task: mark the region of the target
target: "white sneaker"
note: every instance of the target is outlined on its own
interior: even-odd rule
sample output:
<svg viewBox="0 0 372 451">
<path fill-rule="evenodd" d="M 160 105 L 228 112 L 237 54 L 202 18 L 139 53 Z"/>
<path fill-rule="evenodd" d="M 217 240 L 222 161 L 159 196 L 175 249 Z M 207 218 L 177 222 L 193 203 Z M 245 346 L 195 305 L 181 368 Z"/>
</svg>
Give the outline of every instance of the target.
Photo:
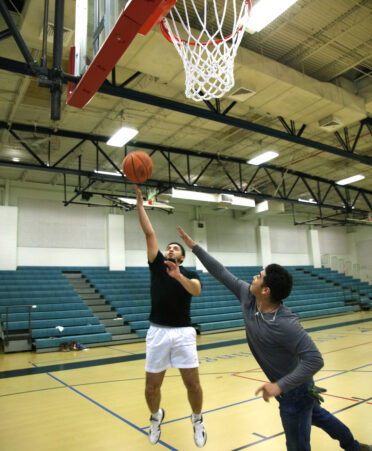
<svg viewBox="0 0 372 451">
<path fill-rule="evenodd" d="M 164 418 L 165 414 L 164 410 L 160 408 L 157 415 L 158 419 L 152 415 L 150 417 L 150 425 L 148 435 L 150 443 L 154 445 L 159 441 L 160 435 L 161 434 L 160 425 Z"/>
<path fill-rule="evenodd" d="M 194 433 L 194 439 L 196 446 L 201 447 L 203 447 L 206 443 L 207 439 L 207 435 L 203 421 L 203 416 L 199 417 L 201 418 L 195 419 L 193 415 L 191 415 L 191 420 L 193 425 Z"/>
</svg>

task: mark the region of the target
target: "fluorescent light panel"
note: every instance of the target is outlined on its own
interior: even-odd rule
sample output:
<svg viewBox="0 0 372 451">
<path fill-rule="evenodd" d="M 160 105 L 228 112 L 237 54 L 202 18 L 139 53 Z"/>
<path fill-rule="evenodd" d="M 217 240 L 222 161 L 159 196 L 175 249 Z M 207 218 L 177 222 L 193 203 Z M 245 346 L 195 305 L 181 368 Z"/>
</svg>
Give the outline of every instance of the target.
<svg viewBox="0 0 372 451">
<path fill-rule="evenodd" d="M 248 161 L 248 164 L 257 165 L 259 165 L 271 160 L 275 158 L 279 155 L 277 152 L 273 151 L 267 151 L 262 154 Z"/>
<path fill-rule="evenodd" d="M 339 185 L 345 185 L 353 183 L 361 180 L 365 178 L 365 176 L 361 175 L 356 175 L 337 181 L 339 182 L 335 182 Z"/>
<path fill-rule="evenodd" d="M 314 199 L 306 199 L 298 198 L 298 201 L 306 203 L 318 204 L 317 203 Z"/>
<path fill-rule="evenodd" d="M 170 193 L 172 198 L 197 201 L 202 202 L 218 203 L 222 203 L 221 194 L 207 193 L 195 191 L 181 190 L 173 188 Z M 232 195 L 228 195 L 232 199 L 231 206 L 254 207 L 255 205 L 255 200 Z"/>
<path fill-rule="evenodd" d="M 95 173 L 104 175 L 117 176 L 121 176 L 123 175 L 119 172 L 111 172 L 96 170 L 94 170 Z"/>
<path fill-rule="evenodd" d="M 123 146 L 135 136 L 138 134 L 138 130 L 126 127 L 123 127 L 117 131 L 107 142 L 107 145 L 118 147 L 122 147 Z"/>
<path fill-rule="evenodd" d="M 172 192 L 171 194 L 172 198 L 182 199 L 187 200 L 192 200 L 206 202 L 216 202 L 217 200 L 217 195 L 213 194 L 200 192 L 196 191 L 181 190 L 173 188 L 172 187 Z"/>
<path fill-rule="evenodd" d="M 248 23 L 246 29 L 249 33 L 254 33 L 260 31 L 264 28 L 270 23 L 286 11 L 289 7 L 293 5 L 297 0 L 261 0 L 253 6 Z"/>
</svg>

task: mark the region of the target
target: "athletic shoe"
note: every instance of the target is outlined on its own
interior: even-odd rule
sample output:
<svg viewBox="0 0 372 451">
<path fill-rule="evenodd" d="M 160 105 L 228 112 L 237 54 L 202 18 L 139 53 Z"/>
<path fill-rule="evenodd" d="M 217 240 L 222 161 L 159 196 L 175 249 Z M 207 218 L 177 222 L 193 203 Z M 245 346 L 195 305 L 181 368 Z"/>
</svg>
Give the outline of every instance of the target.
<svg viewBox="0 0 372 451">
<path fill-rule="evenodd" d="M 165 414 L 164 410 L 160 408 L 157 414 L 153 415 L 150 416 L 150 426 L 148 434 L 149 440 L 151 444 L 155 445 L 159 440 L 161 432 L 160 427 L 160 425 L 164 418 Z"/>
<path fill-rule="evenodd" d="M 196 446 L 201 447 L 203 447 L 206 443 L 207 439 L 207 435 L 203 421 L 203 417 L 197 418 L 195 419 L 192 414 L 191 416 L 191 420 L 193 425 L 194 433 L 194 439 Z"/>
</svg>

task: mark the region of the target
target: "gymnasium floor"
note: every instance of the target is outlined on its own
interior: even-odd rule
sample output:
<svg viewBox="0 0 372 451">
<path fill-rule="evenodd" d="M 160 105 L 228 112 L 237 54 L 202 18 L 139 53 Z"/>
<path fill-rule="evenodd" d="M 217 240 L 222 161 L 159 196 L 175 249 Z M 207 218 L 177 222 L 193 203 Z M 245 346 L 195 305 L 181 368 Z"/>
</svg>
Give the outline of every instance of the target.
<svg viewBox="0 0 372 451">
<path fill-rule="evenodd" d="M 149 414 L 144 399 L 144 342 L 78 351 L 38 354 L 32 353 L 0 354 L 0 450 L 5 451 L 46 451 L 125 450 L 134 451 L 162 449 L 179 450 L 196 450 L 194 443 L 186 393 L 177 370 L 168 370 L 163 386 L 162 406 L 166 413 L 160 442 L 154 447 L 148 443 L 147 432 Z M 266 379 L 250 354 L 242 331 L 198 336 L 201 380 L 204 392 L 204 419 L 207 428 L 208 440 L 204 450 L 223 451 L 250 449 L 260 451 L 280 451 L 286 448 L 276 400 L 266 403 L 254 392 Z M 324 406 L 348 425 L 359 441 L 372 444 L 372 312 L 360 312 L 354 314 L 302 322 L 322 352 L 326 365 L 316 376 L 319 385 L 327 389 Z M 323 431 L 312 428 L 312 450 L 339 450 L 338 443 L 329 438 Z"/>
</svg>

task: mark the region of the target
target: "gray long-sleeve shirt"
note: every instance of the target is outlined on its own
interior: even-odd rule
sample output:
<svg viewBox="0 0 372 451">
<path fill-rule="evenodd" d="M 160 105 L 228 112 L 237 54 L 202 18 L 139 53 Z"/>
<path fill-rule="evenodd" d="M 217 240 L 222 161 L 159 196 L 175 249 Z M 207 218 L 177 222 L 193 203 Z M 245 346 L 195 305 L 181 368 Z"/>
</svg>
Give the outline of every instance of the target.
<svg viewBox="0 0 372 451">
<path fill-rule="evenodd" d="M 197 244 L 193 249 L 193 253 L 197 256 L 209 272 L 213 276 L 228 288 L 238 298 L 241 303 L 245 325 L 247 341 L 253 355 L 267 377 L 272 382 L 277 382 L 281 390 L 285 393 L 306 382 L 310 381 L 312 377 L 324 364 L 321 354 L 310 337 L 300 324 L 296 315 L 289 310 L 286 306 L 282 305 L 276 313 L 260 313 L 257 308 L 255 296 L 250 291 L 250 284 L 238 278 L 231 273 L 220 263 Z"/>
</svg>

